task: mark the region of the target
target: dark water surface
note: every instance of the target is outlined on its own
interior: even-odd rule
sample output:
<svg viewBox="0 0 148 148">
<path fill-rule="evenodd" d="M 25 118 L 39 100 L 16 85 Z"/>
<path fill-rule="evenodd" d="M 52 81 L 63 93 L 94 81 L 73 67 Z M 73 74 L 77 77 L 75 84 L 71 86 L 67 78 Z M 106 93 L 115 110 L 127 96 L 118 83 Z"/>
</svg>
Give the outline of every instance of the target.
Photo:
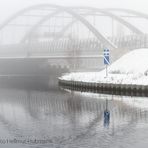
<svg viewBox="0 0 148 148">
<path fill-rule="evenodd" d="M 36 90 L 34 89 L 21 89 L 13 87 L 5 88 L 0 87 L 0 148 L 148 148 L 148 98 L 128 97 L 106 95 L 74 92 L 70 92 L 56 88 L 48 89 L 47 90 L 41 89 Z M 104 111 L 107 109 L 110 113 L 110 118 L 104 118 Z"/>
</svg>

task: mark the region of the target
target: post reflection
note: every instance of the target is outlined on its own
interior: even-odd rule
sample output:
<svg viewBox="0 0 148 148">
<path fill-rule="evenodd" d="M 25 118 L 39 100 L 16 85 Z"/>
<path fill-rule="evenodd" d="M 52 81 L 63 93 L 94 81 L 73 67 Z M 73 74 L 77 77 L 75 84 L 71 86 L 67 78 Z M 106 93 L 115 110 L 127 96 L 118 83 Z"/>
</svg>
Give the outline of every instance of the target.
<svg viewBox="0 0 148 148">
<path fill-rule="evenodd" d="M 110 112 L 108 108 L 108 100 L 106 98 L 106 102 L 104 103 L 106 103 L 106 107 L 104 111 L 104 127 L 108 127 L 110 123 Z"/>
</svg>

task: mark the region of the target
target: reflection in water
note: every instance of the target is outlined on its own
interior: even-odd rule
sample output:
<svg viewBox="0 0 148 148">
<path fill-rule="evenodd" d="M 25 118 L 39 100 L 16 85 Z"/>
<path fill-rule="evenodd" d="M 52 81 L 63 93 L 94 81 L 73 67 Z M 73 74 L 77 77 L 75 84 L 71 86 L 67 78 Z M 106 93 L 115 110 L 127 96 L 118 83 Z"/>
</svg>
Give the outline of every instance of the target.
<svg viewBox="0 0 148 148">
<path fill-rule="evenodd" d="M 108 100 L 106 98 L 106 107 L 104 111 L 104 127 L 108 127 L 110 122 L 110 111 L 108 109 Z"/>
<path fill-rule="evenodd" d="M 87 147 L 90 148 L 127 147 L 146 147 L 148 143 L 144 140 L 148 138 L 148 102 L 147 98 L 127 98 L 114 96 L 104 95 L 97 95 L 89 94 L 85 95 L 74 92 L 68 93 L 64 91 L 41 91 L 9 89 L 0 89 L 0 123 L 1 139 L 11 139 L 15 138 L 20 139 L 45 139 L 49 141 L 47 143 L 29 144 L 23 144 L 25 145 L 17 144 L 14 145 L 15 148 L 24 147 L 56 147 L 73 148 L 78 147 L 83 148 Z M 7 147 L 12 147 L 12 144 L 7 144 L 6 148 Z M 145 106 L 141 105 L 144 100 Z"/>
</svg>

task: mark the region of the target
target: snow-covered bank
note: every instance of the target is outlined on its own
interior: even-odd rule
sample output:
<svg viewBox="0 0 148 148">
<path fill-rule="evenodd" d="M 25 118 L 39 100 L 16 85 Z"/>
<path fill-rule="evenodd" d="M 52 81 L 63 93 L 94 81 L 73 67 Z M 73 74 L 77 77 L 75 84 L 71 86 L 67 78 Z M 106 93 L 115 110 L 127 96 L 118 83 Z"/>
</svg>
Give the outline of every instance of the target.
<svg viewBox="0 0 148 148">
<path fill-rule="evenodd" d="M 148 85 L 148 75 L 147 77 L 148 71 L 148 49 L 146 48 L 142 49 L 137 49 L 133 51 L 130 52 L 122 57 L 114 63 L 108 67 L 108 71 L 109 73 L 108 77 L 105 77 L 105 70 L 104 70 L 100 72 L 93 72 L 73 73 L 67 74 L 61 77 L 60 78 L 60 79 L 65 80 L 77 81 L 88 82 L 104 83 L 123 84 L 131 84 L 144 85 Z"/>
</svg>

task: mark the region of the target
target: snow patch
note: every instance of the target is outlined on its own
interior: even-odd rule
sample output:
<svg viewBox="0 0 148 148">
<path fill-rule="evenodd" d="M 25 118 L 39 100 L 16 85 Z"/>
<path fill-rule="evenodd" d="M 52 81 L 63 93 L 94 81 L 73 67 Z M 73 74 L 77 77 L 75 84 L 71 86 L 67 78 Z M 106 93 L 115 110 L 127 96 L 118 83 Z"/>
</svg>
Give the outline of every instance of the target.
<svg viewBox="0 0 148 148">
<path fill-rule="evenodd" d="M 147 48 L 143 48 L 141 49 L 137 49 L 130 52 L 123 56 L 118 60 L 108 67 L 108 71 L 109 73 L 108 77 L 105 77 L 105 70 L 104 70 L 100 72 L 85 72 L 73 73 L 67 74 L 61 77 L 59 79 L 77 81 L 88 82 L 105 83 L 124 84 L 131 84 L 144 85 L 148 85 L 148 78 L 147 73 L 148 75 L 148 50 Z"/>
<path fill-rule="evenodd" d="M 144 74 L 147 70 L 148 72 L 148 49 L 146 48 L 142 48 L 144 49 L 137 49 L 128 53 L 123 56 L 118 60 L 110 66 L 110 68 L 109 72 L 111 73 L 115 73 L 130 74 L 128 73 L 133 74 Z"/>
</svg>

